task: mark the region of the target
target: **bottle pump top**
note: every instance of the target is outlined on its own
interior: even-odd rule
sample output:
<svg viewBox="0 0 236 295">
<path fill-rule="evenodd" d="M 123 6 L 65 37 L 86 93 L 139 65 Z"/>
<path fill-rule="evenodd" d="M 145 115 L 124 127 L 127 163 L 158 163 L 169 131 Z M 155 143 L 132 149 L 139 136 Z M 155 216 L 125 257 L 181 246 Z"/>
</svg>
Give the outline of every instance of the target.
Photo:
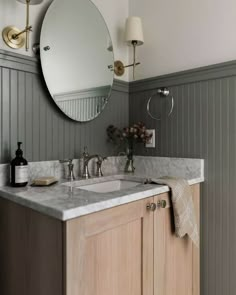
<svg viewBox="0 0 236 295">
<path fill-rule="evenodd" d="M 16 154 L 17 157 L 22 157 L 23 153 L 22 149 L 21 151 L 21 146 L 22 142 L 18 142 L 17 145 L 18 145 L 18 149 L 17 149 L 15 154 Z"/>
</svg>

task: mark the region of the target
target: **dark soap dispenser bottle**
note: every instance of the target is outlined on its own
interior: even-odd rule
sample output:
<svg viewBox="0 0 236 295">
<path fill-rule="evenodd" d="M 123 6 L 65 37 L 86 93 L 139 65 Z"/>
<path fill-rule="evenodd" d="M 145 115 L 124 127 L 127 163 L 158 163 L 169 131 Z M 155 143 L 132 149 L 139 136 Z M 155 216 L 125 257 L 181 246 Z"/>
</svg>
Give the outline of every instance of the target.
<svg viewBox="0 0 236 295">
<path fill-rule="evenodd" d="M 23 187 L 27 185 L 28 181 L 28 164 L 27 160 L 23 158 L 23 151 L 21 150 L 21 146 L 22 142 L 18 142 L 18 148 L 16 151 L 16 156 L 11 162 L 10 169 L 11 167 L 11 173 L 10 177 L 11 181 L 11 186 L 16 187 Z"/>
</svg>

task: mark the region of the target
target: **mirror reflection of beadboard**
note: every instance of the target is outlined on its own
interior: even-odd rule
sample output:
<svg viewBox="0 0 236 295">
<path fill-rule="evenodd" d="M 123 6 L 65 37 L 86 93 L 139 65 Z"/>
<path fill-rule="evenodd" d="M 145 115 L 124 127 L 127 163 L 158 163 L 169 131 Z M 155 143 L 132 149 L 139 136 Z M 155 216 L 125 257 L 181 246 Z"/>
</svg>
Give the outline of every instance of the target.
<svg viewBox="0 0 236 295">
<path fill-rule="evenodd" d="M 77 91 L 57 94 L 53 96 L 54 101 L 57 103 L 58 107 L 72 119 L 75 120 L 80 117 L 80 121 L 89 121 L 97 117 L 101 113 L 105 106 L 108 101 L 108 97 L 107 93 L 111 90 L 109 84 L 108 86 L 98 87 Z"/>
</svg>

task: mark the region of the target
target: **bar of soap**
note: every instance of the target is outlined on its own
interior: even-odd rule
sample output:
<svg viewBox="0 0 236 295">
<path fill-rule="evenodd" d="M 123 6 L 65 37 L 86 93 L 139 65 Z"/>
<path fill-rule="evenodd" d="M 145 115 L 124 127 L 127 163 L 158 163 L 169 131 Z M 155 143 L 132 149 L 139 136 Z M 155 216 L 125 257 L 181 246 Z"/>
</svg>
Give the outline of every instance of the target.
<svg viewBox="0 0 236 295">
<path fill-rule="evenodd" d="M 49 177 L 43 177 L 37 178 L 33 180 L 33 185 L 40 186 L 47 186 L 52 184 L 58 181 L 57 180 L 56 178 L 52 176 L 47 176 Z"/>
</svg>

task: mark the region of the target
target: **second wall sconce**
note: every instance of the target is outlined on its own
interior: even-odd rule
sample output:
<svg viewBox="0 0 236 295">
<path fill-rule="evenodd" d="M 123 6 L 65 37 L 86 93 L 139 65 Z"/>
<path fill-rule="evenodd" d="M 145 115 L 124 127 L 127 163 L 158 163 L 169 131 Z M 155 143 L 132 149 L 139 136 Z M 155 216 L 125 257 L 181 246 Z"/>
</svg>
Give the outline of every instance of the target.
<svg viewBox="0 0 236 295">
<path fill-rule="evenodd" d="M 115 73 L 117 76 L 121 76 L 125 73 L 125 68 L 129 67 L 133 67 L 133 79 L 135 79 L 135 67 L 141 63 L 137 62 L 136 61 L 136 47 L 142 45 L 144 42 L 143 30 L 142 26 L 142 22 L 140 17 L 132 16 L 126 20 L 125 33 L 125 40 L 128 46 L 133 46 L 133 63 L 125 66 L 121 61 L 115 61 L 114 68 Z"/>
<path fill-rule="evenodd" d="M 15 0 L 17 1 L 26 4 L 26 26 L 24 30 L 20 30 L 17 28 L 13 26 L 8 26 L 4 28 L 2 34 L 4 42 L 10 47 L 14 49 L 18 49 L 24 46 L 25 44 L 25 48 L 27 52 L 29 48 L 29 32 L 32 31 L 32 26 L 29 25 L 29 6 L 31 5 L 35 5 L 39 4 L 43 2 L 43 0 Z"/>
</svg>

